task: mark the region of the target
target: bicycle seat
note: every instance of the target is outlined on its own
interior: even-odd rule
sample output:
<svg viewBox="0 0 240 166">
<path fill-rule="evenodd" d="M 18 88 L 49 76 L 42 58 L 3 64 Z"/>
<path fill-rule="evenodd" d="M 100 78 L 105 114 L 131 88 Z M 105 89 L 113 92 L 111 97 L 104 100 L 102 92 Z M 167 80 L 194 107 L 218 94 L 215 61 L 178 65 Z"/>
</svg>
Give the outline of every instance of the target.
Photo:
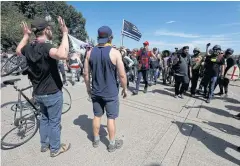
<svg viewBox="0 0 240 166">
<path fill-rule="evenodd" d="M 8 85 L 14 85 L 14 83 L 21 80 L 22 79 L 13 79 L 4 81 L 3 80 L 3 84 Z"/>
</svg>

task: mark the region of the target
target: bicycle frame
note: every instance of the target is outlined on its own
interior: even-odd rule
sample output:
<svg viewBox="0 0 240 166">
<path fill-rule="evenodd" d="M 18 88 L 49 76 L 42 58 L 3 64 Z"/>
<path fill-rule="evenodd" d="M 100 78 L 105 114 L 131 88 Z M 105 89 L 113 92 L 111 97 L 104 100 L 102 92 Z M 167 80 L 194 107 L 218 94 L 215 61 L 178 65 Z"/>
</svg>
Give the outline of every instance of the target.
<svg viewBox="0 0 240 166">
<path fill-rule="evenodd" d="M 24 99 L 26 99 L 27 102 L 33 107 L 35 111 L 34 110 L 34 115 L 36 116 L 40 113 L 38 113 L 39 111 L 37 107 L 36 109 L 36 107 L 32 102 L 23 92 L 24 91 L 29 89 L 32 88 L 32 85 L 22 89 L 18 89 L 17 86 L 14 85 L 14 88 L 17 92 L 18 90 L 18 102 L 20 105 L 20 117 L 22 117 L 22 108 L 23 110 L 21 97 L 22 95 Z M 15 116 L 16 118 L 16 114 L 15 112 Z"/>
</svg>

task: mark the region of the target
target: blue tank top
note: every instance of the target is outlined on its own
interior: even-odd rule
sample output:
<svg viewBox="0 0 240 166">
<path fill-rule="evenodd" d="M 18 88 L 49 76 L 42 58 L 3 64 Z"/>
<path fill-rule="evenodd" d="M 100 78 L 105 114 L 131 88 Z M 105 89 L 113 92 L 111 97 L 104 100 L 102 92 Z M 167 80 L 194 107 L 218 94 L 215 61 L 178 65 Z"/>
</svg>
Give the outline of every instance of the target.
<svg viewBox="0 0 240 166">
<path fill-rule="evenodd" d="M 108 47 L 94 47 L 91 52 L 89 63 L 91 69 L 92 75 L 92 94 L 93 96 L 102 97 L 106 97 L 106 98 L 110 97 L 114 97 L 118 95 L 118 93 L 117 72 L 116 65 L 113 64 L 110 58 L 109 54 L 112 47 L 110 46 L 106 46 Z"/>
</svg>

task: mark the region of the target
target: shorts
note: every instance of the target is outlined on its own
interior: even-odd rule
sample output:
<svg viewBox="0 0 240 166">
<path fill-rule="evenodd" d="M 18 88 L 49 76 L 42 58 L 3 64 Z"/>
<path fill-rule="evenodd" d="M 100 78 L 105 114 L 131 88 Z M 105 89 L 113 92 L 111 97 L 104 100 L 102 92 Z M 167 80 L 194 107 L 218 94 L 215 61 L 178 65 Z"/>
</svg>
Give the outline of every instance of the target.
<svg viewBox="0 0 240 166">
<path fill-rule="evenodd" d="M 119 113 L 119 100 L 118 96 L 112 97 L 107 98 L 105 97 L 92 96 L 93 109 L 94 115 L 94 116 L 99 117 L 100 117 L 104 114 L 104 110 L 106 110 L 106 114 L 108 119 L 114 119 L 118 117 Z"/>
</svg>

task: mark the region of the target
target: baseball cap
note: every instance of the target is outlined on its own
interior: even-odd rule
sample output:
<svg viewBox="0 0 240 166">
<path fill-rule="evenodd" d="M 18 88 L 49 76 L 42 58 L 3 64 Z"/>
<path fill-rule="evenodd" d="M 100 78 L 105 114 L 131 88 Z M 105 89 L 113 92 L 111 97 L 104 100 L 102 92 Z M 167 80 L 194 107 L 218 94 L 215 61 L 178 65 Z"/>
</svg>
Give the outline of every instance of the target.
<svg viewBox="0 0 240 166">
<path fill-rule="evenodd" d="M 149 45 L 149 43 L 150 42 L 146 41 L 142 44 L 147 45 Z"/>
<path fill-rule="evenodd" d="M 46 21 L 43 19 L 37 19 L 33 21 L 31 25 L 31 28 L 33 32 L 42 31 L 43 30 L 49 26 L 51 25 Z"/>
<path fill-rule="evenodd" d="M 107 26 L 103 26 L 99 28 L 98 31 L 98 43 L 101 44 L 105 44 L 109 41 L 109 37 L 112 36 L 112 30 Z"/>
</svg>

